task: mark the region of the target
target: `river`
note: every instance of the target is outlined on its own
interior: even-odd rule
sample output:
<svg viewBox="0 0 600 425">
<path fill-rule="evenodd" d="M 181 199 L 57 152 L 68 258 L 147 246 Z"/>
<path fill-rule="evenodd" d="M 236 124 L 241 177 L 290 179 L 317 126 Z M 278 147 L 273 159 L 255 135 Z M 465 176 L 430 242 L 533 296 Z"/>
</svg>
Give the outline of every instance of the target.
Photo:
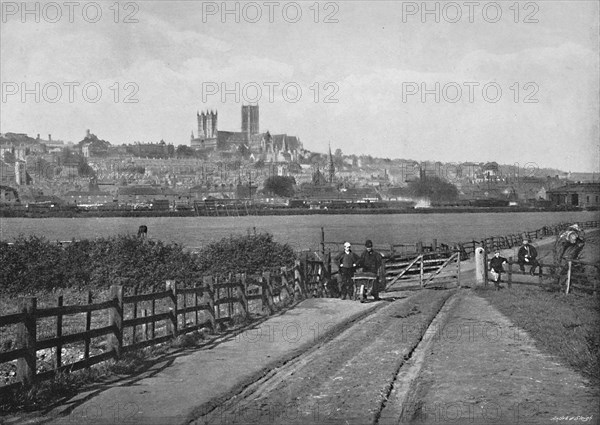
<svg viewBox="0 0 600 425">
<path fill-rule="evenodd" d="M 326 241 L 343 241 L 362 242 L 370 238 L 377 244 L 411 244 L 420 240 L 429 244 L 434 237 L 441 243 L 476 240 L 489 236 L 502 235 L 535 229 L 561 222 L 599 220 L 599 212 L 536 212 L 490 213 L 476 213 L 403 214 L 391 215 L 323 215 L 277 216 L 215 217 L 89 218 L 0 218 L 0 240 L 10 242 L 20 234 L 42 236 L 51 240 L 64 240 L 92 238 L 121 234 L 135 234 L 139 225 L 144 224 L 148 226 L 148 237 L 178 243 L 189 249 L 198 249 L 210 242 L 234 234 L 243 234 L 254 229 L 258 232 L 269 231 L 277 241 L 289 243 L 296 250 L 318 248 L 320 239 L 320 227 L 324 228 Z"/>
</svg>

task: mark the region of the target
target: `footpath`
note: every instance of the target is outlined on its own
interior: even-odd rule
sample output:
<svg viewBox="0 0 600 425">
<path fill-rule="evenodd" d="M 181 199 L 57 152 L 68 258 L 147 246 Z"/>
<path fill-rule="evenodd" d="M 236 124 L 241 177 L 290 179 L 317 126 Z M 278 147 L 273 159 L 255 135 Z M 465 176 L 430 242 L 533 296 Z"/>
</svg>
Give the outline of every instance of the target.
<svg viewBox="0 0 600 425">
<path fill-rule="evenodd" d="M 81 393 L 64 405 L 47 414 L 45 420 L 41 418 L 25 422 L 10 422 L 6 423 L 95 424 L 158 424 L 162 425 L 187 423 L 200 412 L 209 411 L 222 401 L 232 396 L 273 369 L 296 357 L 311 347 L 319 344 L 385 304 L 381 302 L 361 303 L 336 299 L 322 299 L 314 298 L 306 300 L 282 314 L 272 316 L 261 323 L 229 337 L 209 349 L 199 349 L 187 354 L 181 354 L 165 359 L 140 375 L 109 386 Z"/>
<path fill-rule="evenodd" d="M 487 424 L 528 424 L 599 423 L 599 399 L 598 388 L 593 388 L 589 381 L 551 356 L 540 352 L 535 346 L 531 337 L 473 291 L 467 290 L 459 293 L 441 312 L 446 316 L 438 323 L 433 322 L 416 352 L 405 369 L 409 371 L 411 365 L 418 370 L 408 389 L 396 386 L 381 416 L 380 424 L 433 424 L 448 423 L 482 425 Z M 403 371 L 396 380 L 402 382 L 407 372 Z"/>
</svg>

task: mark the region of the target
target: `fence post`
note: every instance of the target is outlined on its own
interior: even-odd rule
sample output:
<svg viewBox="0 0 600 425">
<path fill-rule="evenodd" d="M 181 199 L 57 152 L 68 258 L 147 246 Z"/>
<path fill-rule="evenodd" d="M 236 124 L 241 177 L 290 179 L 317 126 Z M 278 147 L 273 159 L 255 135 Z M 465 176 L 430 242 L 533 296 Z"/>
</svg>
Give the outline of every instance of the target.
<svg viewBox="0 0 600 425">
<path fill-rule="evenodd" d="M 457 278 L 458 288 L 461 288 L 461 251 L 459 250 L 457 254 Z"/>
<path fill-rule="evenodd" d="M 117 359 L 120 357 L 122 349 L 123 337 L 123 285 L 112 285 L 110 288 L 110 297 L 114 304 L 109 313 L 109 325 L 113 327 L 113 334 L 109 335 L 109 339 L 108 343 L 109 349 L 113 350 Z"/>
<path fill-rule="evenodd" d="M 238 273 L 236 276 L 236 280 L 238 284 L 237 289 L 237 294 L 241 308 L 244 319 L 248 318 L 248 307 L 246 295 L 246 275 L 242 273 Z"/>
<path fill-rule="evenodd" d="M 424 261 L 423 257 L 424 257 L 422 253 L 420 256 L 420 285 L 422 288 L 423 284 L 424 264 L 423 261 Z"/>
<path fill-rule="evenodd" d="M 90 338 L 86 336 L 85 340 L 84 357 L 85 361 L 89 359 L 90 351 Z M 88 311 L 86 314 L 86 332 L 89 332 L 91 329 L 92 311 Z M 87 298 L 88 305 L 92 303 L 93 299 L 93 295 L 91 290 L 89 291 L 88 292 L 88 300 Z"/>
<path fill-rule="evenodd" d="M 147 341 L 149 339 L 148 336 L 148 324 L 146 323 L 145 322 L 142 326 L 142 331 L 144 336 L 144 340 Z M 146 318 L 147 316 L 148 318 L 148 313 L 147 309 L 143 309 L 141 313 L 142 313 L 142 317 Z"/>
<path fill-rule="evenodd" d="M 297 289 L 298 291 L 302 297 L 304 296 L 304 292 L 301 275 L 300 272 L 301 263 L 299 260 L 295 260 L 294 271 L 294 293 L 295 293 Z"/>
<path fill-rule="evenodd" d="M 285 276 L 286 271 L 286 267 L 281 266 L 280 270 L 281 282 L 281 288 L 286 290 L 286 298 L 288 298 L 291 296 L 290 291 L 288 284 L 289 285 L 286 275 Z M 280 295 L 280 301 L 281 299 L 281 293 Z"/>
<path fill-rule="evenodd" d="M 484 249 L 483 255 L 484 261 L 484 286 L 487 287 L 488 283 L 488 259 L 487 250 Z"/>
<path fill-rule="evenodd" d="M 325 228 L 321 227 L 321 252 L 324 259 L 325 253 L 325 240 L 324 229 Z"/>
<path fill-rule="evenodd" d="M 171 305 L 169 309 L 171 320 L 167 322 L 167 334 L 169 334 L 173 337 L 176 337 L 178 332 L 177 298 L 176 281 L 174 280 L 166 280 L 166 290 L 171 292 L 169 297 L 171 300 Z"/>
<path fill-rule="evenodd" d="M 423 254 L 423 245 L 422 241 L 420 241 L 416 243 L 416 247 L 417 253 L 421 254 L 422 252 Z"/>
<path fill-rule="evenodd" d="M 568 260 L 567 282 L 566 283 L 566 292 L 564 293 L 568 294 L 570 289 L 571 274 L 572 268 L 572 262 Z"/>
<path fill-rule="evenodd" d="M 56 350 L 56 367 L 57 369 L 61 367 L 62 359 L 62 344 L 60 343 L 60 339 L 62 336 L 62 321 L 63 315 L 59 313 L 57 316 L 56 329 L 56 335 L 58 339 Z M 63 295 L 59 295 L 57 302 L 57 307 L 63 307 Z"/>
<path fill-rule="evenodd" d="M 305 252 L 304 259 L 303 273 L 304 287 L 308 292 L 309 288 L 309 283 L 310 283 L 308 275 L 309 274 L 308 259 L 308 252 Z"/>
<path fill-rule="evenodd" d="M 219 320 L 220 318 L 221 320 L 221 302 L 220 304 L 221 296 L 221 289 L 218 285 L 222 282 L 221 281 L 218 276 L 214 277 L 212 285 L 213 289 L 213 293 L 214 305 L 216 309 L 215 312 L 215 318 L 218 323 L 219 327 L 221 324 Z"/>
<path fill-rule="evenodd" d="M 437 247 L 438 245 L 437 243 L 437 239 L 435 238 L 433 239 L 432 240 L 432 251 L 437 251 Z"/>
<path fill-rule="evenodd" d="M 262 272 L 263 288 L 263 299 L 269 311 L 269 314 L 273 314 L 274 311 L 273 306 L 273 298 L 272 289 L 271 285 L 270 272 Z"/>
<path fill-rule="evenodd" d="M 25 314 L 23 321 L 19 323 L 17 331 L 17 346 L 27 350 L 23 357 L 18 358 L 17 363 L 17 376 L 20 381 L 27 385 L 33 384 L 36 372 L 36 342 L 37 334 L 36 317 L 37 301 L 36 297 L 23 297 L 19 299 L 19 311 Z"/>
<path fill-rule="evenodd" d="M 197 286 L 197 282 L 195 279 L 194 284 L 194 297 L 195 317 L 194 324 L 197 328 L 198 324 L 198 297 Z"/>
<path fill-rule="evenodd" d="M 228 277 L 229 277 L 228 281 L 227 292 L 228 301 L 227 306 L 228 312 L 228 316 L 231 320 L 234 314 L 234 309 L 235 305 L 234 304 L 231 300 L 233 297 L 233 288 L 232 286 L 235 282 L 233 273 L 229 273 Z"/>
<path fill-rule="evenodd" d="M 136 344 L 136 331 L 137 326 L 133 325 L 135 326 L 132 326 L 132 344 Z M 137 319 L 137 301 L 136 299 L 133 303 L 133 319 Z M 136 296 L 138 295 L 138 287 L 136 284 L 133 289 L 133 295 Z"/>
<path fill-rule="evenodd" d="M 507 284 L 508 288 L 511 288 L 512 286 L 512 272 L 513 258 L 511 255 L 508 260 L 508 280 Z"/>
<path fill-rule="evenodd" d="M 204 293 L 204 297 L 208 297 L 209 313 L 209 320 L 211 321 L 211 325 L 215 334 L 217 331 L 216 321 L 215 317 L 214 300 L 213 281 L 211 276 L 203 276 L 203 285 L 206 287 Z"/>
</svg>

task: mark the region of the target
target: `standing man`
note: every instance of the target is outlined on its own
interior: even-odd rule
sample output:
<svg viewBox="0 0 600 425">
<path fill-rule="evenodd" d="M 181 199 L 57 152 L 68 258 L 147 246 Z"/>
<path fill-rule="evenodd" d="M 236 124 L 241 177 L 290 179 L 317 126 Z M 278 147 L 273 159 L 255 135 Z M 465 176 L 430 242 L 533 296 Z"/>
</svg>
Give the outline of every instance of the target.
<svg viewBox="0 0 600 425">
<path fill-rule="evenodd" d="M 537 251 L 535 247 L 529 244 L 528 240 L 524 239 L 523 244 L 519 249 L 517 256 L 518 256 L 518 263 L 521 271 L 525 273 L 525 263 L 531 266 L 530 270 L 530 274 L 533 275 L 535 270 L 539 265 L 537 259 Z"/>
<path fill-rule="evenodd" d="M 380 271 L 382 264 L 382 258 L 381 254 L 373 250 L 373 244 L 371 240 L 367 240 L 364 244 L 366 249 L 362 254 L 359 260 L 358 267 L 362 267 L 363 272 L 375 273 L 377 279 L 373 282 L 373 286 L 371 292 L 375 300 L 380 300 L 379 293 L 380 288 L 379 279 Z M 366 299 L 366 294 L 363 294 L 363 298 Z"/>
<path fill-rule="evenodd" d="M 352 277 L 354 274 L 359 258 L 356 254 L 351 251 L 351 244 L 348 242 L 344 242 L 344 251 L 338 255 L 336 259 L 339 269 L 339 273 L 341 278 L 340 299 L 345 299 L 346 295 L 351 299 L 353 294 L 353 286 Z"/>
<path fill-rule="evenodd" d="M 499 289 L 499 285 L 501 281 L 501 274 L 504 273 L 503 264 L 507 263 L 507 259 L 500 256 L 500 251 L 496 249 L 494 256 L 489 263 L 489 270 L 493 280 L 495 284 L 496 289 Z"/>
</svg>

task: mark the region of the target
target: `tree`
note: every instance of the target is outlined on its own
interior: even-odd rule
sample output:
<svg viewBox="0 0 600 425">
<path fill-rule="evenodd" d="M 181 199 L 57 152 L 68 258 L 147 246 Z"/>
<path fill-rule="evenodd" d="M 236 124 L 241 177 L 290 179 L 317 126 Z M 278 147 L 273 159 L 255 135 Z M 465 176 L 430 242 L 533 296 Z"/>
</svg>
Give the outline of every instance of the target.
<svg viewBox="0 0 600 425">
<path fill-rule="evenodd" d="M 186 145 L 178 145 L 176 149 L 176 155 L 179 157 L 193 157 L 195 153 L 194 149 Z"/>
<path fill-rule="evenodd" d="M 410 195 L 417 198 L 422 197 L 428 198 L 432 202 L 455 201 L 458 197 L 458 190 L 456 186 L 436 176 L 434 176 L 410 182 L 408 186 L 408 191 Z"/>
<path fill-rule="evenodd" d="M 264 184 L 264 191 L 268 193 L 269 192 L 282 197 L 290 197 L 294 196 L 294 186 L 296 183 L 294 177 L 276 176 L 272 176 L 267 178 Z"/>
</svg>

